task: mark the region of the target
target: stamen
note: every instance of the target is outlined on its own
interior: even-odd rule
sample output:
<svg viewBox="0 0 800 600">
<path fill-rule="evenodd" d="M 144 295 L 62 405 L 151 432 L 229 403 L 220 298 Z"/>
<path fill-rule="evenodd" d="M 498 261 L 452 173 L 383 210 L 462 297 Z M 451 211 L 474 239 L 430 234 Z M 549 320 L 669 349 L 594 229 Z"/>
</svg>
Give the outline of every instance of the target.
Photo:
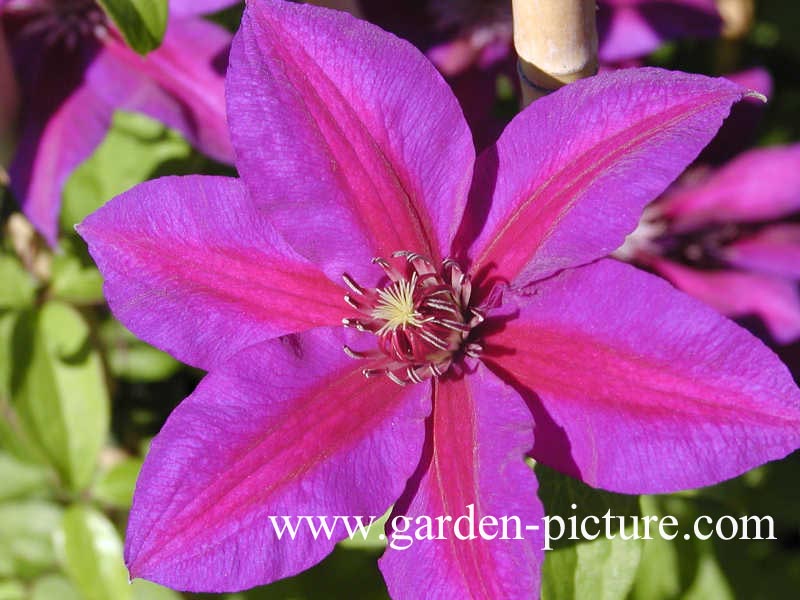
<svg viewBox="0 0 800 600">
<path fill-rule="evenodd" d="M 349 295 L 345 295 L 344 297 L 344 301 L 353 308 L 357 310 L 358 310 L 362 307 L 352 299 Z"/>
<path fill-rule="evenodd" d="M 388 370 L 386 370 L 386 374 L 389 378 L 391 380 L 398 385 L 402 387 L 404 387 L 408 384 L 406 382 L 398 378 L 392 371 Z"/>
<path fill-rule="evenodd" d="M 353 293 L 344 296 L 345 302 L 362 315 L 359 319 L 347 318 L 342 321 L 344 326 L 372 333 L 379 337 L 377 348 L 367 352 L 355 351 L 347 345 L 342 350 L 351 358 L 372 360 L 374 365 L 361 371 L 365 377 L 384 375 L 399 386 L 422 382 L 432 377 L 440 377 L 449 369 L 457 355 L 478 356 L 483 348 L 471 338 L 473 328 L 486 318 L 480 310 L 469 305 L 471 286 L 469 278 L 453 259 L 447 259 L 438 267 L 427 258 L 415 252 L 400 251 L 392 253 L 390 261 L 378 256 L 371 261 L 382 268 L 390 281 L 382 287 L 373 289 L 363 288 L 347 274 L 342 275 L 344 282 Z"/>
<path fill-rule="evenodd" d="M 449 329 L 460 332 L 469 332 L 471 329 L 471 327 L 463 323 L 458 322 L 448 319 L 441 318 L 436 321 L 436 322 Z"/>
<path fill-rule="evenodd" d="M 406 371 L 409 379 L 414 383 L 421 383 L 423 380 L 416 372 L 414 368 L 410 367 L 408 367 Z"/>
<path fill-rule="evenodd" d="M 359 286 L 347 273 L 342 275 L 342 278 L 348 287 L 355 293 L 359 295 L 364 295 L 365 293 L 364 289 Z"/>
<path fill-rule="evenodd" d="M 361 359 L 366 358 L 366 354 L 359 352 L 354 351 L 348 346 L 344 344 L 343 349 L 344 353 L 351 358 L 356 359 Z"/>
<path fill-rule="evenodd" d="M 433 345 L 441 350 L 447 350 L 448 347 L 445 341 L 441 339 L 429 332 L 421 329 L 418 333 L 424 339 Z"/>
</svg>

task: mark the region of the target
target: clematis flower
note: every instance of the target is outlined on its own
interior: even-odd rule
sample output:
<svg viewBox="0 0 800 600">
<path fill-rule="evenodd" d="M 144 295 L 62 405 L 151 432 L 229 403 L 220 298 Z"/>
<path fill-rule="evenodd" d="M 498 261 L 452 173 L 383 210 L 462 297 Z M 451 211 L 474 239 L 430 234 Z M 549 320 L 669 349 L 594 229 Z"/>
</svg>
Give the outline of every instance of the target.
<svg viewBox="0 0 800 600">
<path fill-rule="evenodd" d="M 238 590 L 295 574 L 322 559 L 347 532 L 337 530 L 329 539 L 301 529 L 294 539 L 278 539 L 268 517 L 300 515 L 381 515 L 388 507 L 410 519 L 465 515 L 473 505 L 475 517 L 513 515 L 533 526 L 542 516 L 534 472 L 524 463 L 525 454 L 594 485 L 622 492 L 662 492 L 710 484 L 789 453 L 800 442 L 800 395 L 783 364 L 754 336 L 656 276 L 605 258 L 636 225 L 641 209 L 692 161 L 745 90 L 726 80 L 651 69 L 622 71 L 579 82 L 534 103 L 513 120 L 495 146 L 477 157 L 458 103 L 437 71 L 412 45 L 344 13 L 274 0 L 249 1 L 233 45 L 227 82 L 229 124 L 241 179 L 193 176 L 149 181 L 114 199 L 78 226 L 102 272 L 111 309 L 135 334 L 210 374 L 173 413 L 153 443 L 138 481 L 124 551 L 130 574 L 184 590 Z M 541 539 L 458 540 L 444 518 L 442 539 L 421 539 L 405 550 L 387 549 L 379 564 L 394 597 L 531 597 L 539 590 Z"/>
<path fill-rule="evenodd" d="M 681 182 L 645 211 L 641 225 L 626 241 L 618 256 L 651 269 L 668 279 L 679 288 L 732 317 L 756 316 L 762 319 L 774 339 L 784 345 L 800 338 L 800 294 L 798 290 L 800 249 L 800 228 L 795 218 L 800 208 L 800 145 L 759 149 L 747 151 L 717 170 L 698 168 L 688 173 Z"/>
<path fill-rule="evenodd" d="M 235 3 L 235 0 L 170 0 L 171 15 L 162 47 L 143 58 L 127 47 L 100 7 L 92 0 L 4 0 L 0 5 L 0 24 L 7 37 L 21 91 L 23 109 L 18 147 L 9 170 L 12 188 L 28 218 L 51 244 L 55 244 L 62 191 L 71 172 L 91 154 L 107 133 L 114 110 L 140 111 L 180 131 L 203 152 L 224 163 L 233 160 L 224 113 L 224 72 L 231 36 L 223 29 L 198 17 Z"/>
</svg>

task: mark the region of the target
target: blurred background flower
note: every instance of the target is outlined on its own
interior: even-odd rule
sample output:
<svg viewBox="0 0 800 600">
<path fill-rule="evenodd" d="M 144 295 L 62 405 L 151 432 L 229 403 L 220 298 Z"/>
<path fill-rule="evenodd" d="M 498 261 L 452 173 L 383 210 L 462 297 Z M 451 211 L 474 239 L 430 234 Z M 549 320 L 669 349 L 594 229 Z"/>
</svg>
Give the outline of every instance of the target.
<svg viewBox="0 0 800 600">
<path fill-rule="evenodd" d="M 217 160 L 231 162 L 232 155 L 225 122 L 224 74 L 231 35 L 220 27 L 199 18 L 202 13 L 236 2 L 173 0 L 162 44 L 143 58 L 127 46 L 117 27 L 94 0 L 4 0 L 0 7 L 0 21 L 19 88 L 21 112 L 18 128 L 18 145 L 9 169 L 11 186 L 27 217 L 52 245 L 56 244 L 58 215 L 64 186 L 71 172 L 89 156 L 106 135 L 115 110 L 139 111 L 176 129 L 201 150 Z"/>
</svg>

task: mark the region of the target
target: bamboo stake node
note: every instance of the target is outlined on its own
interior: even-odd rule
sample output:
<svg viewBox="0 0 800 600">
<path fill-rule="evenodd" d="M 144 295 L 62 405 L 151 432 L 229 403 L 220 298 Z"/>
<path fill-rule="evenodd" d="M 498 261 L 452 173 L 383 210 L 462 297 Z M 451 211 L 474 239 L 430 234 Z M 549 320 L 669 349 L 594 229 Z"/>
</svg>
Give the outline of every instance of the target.
<svg viewBox="0 0 800 600">
<path fill-rule="evenodd" d="M 535 99 L 568 83 L 597 73 L 596 0 L 512 0 L 514 24 L 514 43 L 519 59 L 519 69 L 523 90 L 523 104 L 526 105 Z"/>
</svg>

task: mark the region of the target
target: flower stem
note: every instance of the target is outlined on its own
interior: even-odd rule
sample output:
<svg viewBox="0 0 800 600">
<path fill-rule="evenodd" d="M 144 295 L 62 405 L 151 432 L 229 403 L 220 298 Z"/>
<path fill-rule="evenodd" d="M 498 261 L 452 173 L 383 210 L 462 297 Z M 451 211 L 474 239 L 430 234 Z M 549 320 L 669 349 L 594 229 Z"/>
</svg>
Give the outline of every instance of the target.
<svg viewBox="0 0 800 600">
<path fill-rule="evenodd" d="M 519 60 L 519 69 L 523 92 L 523 106 L 527 106 L 532 101 L 570 82 L 595 74 L 597 69 L 596 0 L 513 0 L 514 41 Z"/>
<path fill-rule="evenodd" d="M 6 185 L 8 181 L 5 169 L 12 153 L 15 140 L 16 128 L 15 123 L 19 109 L 19 92 L 12 65 L 11 58 L 2 27 L 0 25 L 0 185 Z"/>
</svg>

